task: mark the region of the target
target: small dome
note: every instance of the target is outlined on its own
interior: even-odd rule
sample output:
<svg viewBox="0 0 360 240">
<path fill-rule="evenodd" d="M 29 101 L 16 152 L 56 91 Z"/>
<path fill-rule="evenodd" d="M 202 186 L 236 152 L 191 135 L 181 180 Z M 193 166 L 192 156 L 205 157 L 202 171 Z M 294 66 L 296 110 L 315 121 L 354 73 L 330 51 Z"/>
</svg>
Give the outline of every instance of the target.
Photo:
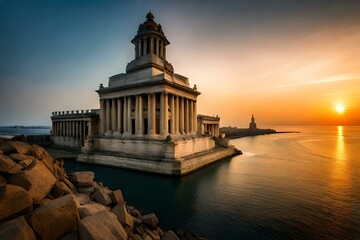
<svg viewBox="0 0 360 240">
<path fill-rule="evenodd" d="M 149 12 L 146 16 L 147 19 L 154 19 L 154 16 L 151 12 L 150 10 Z"/>
</svg>

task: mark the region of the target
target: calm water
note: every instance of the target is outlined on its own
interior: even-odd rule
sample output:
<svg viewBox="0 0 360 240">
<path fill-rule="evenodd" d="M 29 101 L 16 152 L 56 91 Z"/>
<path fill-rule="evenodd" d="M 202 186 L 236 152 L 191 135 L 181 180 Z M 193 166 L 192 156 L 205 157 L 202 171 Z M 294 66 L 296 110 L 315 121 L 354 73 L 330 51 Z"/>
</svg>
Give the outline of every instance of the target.
<svg viewBox="0 0 360 240">
<path fill-rule="evenodd" d="M 43 129 L 32 129 L 16 128 L 0 127 L 0 137 L 12 137 L 18 135 L 24 134 L 25 135 L 46 135 L 50 134 L 50 128 Z"/>
<path fill-rule="evenodd" d="M 92 170 L 96 172 L 96 178 L 113 189 L 121 188 L 128 204 L 135 206 L 144 212 L 154 211 L 158 215 L 162 227 L 174 229 L 180 228 L 192 230 L 210 239 L 360 239 L 360 127 L 294 127 L 290 130 L 299 130 L 301 134 L 282 134 L 244 138 L 232 140 L 233 144 L 244 152 L 244 155 L 221 161 L 181 178 L 174 178 L 110 168 L 76 163 L 71 161 L 66 162 L 67 170 Z"/>
</svg>

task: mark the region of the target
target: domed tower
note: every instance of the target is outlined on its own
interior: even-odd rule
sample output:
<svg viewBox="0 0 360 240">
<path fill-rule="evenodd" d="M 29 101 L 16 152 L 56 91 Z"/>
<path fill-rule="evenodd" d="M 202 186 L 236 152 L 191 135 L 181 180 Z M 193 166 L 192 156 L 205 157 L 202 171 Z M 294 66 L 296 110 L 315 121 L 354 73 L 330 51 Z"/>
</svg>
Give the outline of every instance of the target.
<svg viewBox="0 0 360 240">
<path fill-rule="evenodd" d="M 162 26 L 154 21 L 154 16 L 150 11 L 146 16 L 146 21 L 139 25 L 137 33 L 135 37 L 131 41 L 135 46 L 135 60 L 129 63 L 126 68 L 126 72 L 129 73 L 141 69 L 149 67 L 153 67 L 159 70 L 166 71 L 171 74 L 173 74 L 173 68 L 171 64 L 166 61 L 166 46 L 170 44 L 163 32 Z"/>
<path fill-rule="evenodd" d="M 257 127 L 255 121 L 254 115 L 252 113 L 251 121 L 249 125 L 249 129 L 252 131 L 258 130 L 257 129 Z"/>
</svg>

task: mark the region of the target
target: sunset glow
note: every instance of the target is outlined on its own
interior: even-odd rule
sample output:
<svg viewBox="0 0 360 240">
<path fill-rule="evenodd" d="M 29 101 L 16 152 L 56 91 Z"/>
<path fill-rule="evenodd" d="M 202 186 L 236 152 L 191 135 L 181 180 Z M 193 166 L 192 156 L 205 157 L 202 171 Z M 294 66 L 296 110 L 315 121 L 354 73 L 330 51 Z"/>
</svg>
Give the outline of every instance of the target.
<svg viewBox="0 0 360 240">
<path fill-rule="evenodd" d="M 345 107 L 341 105 L 337 105 L 336 108 L 336 112 L 340 114 L 343 114 L 345 110 Z"/>
</svg>

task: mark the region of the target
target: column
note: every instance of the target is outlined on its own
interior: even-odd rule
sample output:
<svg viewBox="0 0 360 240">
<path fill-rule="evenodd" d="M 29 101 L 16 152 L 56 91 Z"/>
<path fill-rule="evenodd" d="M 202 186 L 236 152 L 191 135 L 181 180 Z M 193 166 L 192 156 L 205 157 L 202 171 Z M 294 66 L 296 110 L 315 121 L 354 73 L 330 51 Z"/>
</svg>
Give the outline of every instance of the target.
<svg viewBox="0 0 360 240">
<path fill-rule="evenodd" d="M 111 129 L 113 133 L 117 131 L 117 126 L 116 128 L 117 121 L 116 116 L 117 118 L 116 109 L 117 111 L 116 103 L 116 99 L 114 98 L 110 101 L 112 101 L 111 106 Z"/>
<path fill-rule="evenodd" d="M 175 97 L 176 96 L 172 95 L 170 97 L 170 107 L 171 111 L 170 128 L 170 134 L 175 134 Z"/>
<path fill-rule="evenodd" d="M 154 47 L 153 40 L 153 36 L 151 36 L 150 39 L 150 51 L 149 51 L 152 55 L 154 52 Z"/>
<path fill-rule="evenodd" d="M 143 97 L 144 96 L 140 95 L 138 97 L 139 101 L 138 99 L 138 122 L 139 134 L 142 135 L 144 134 L 144 130 L 143 126 L 144 122 L 143 113 Z"/>
<path fill-rule="evenodd" d="M 194 132 L 193 123 L 193 101 L 191 100 L 189 100 L 189 132 L 192 133 Z"/>
<path fill-rule="evenodd" d="M 193 125 L 194 133 L 196 134 L 198 133 L 197 124 L 197 101 L 194 101 L 193 104 Z"/>
<path fill-rule="evenodd" d="M 86 139 L 86 130 L 87 124 L 86 123 L 88 122 L 84 121 L 82 122 L 83 128 L 83 139 Z"/>
<path fill-rule="evenodd" d="M 92 120 L 88 121 L 87 125 L 88 131 L 88 136 L 91 137 L 93 135 L 92 130 L 92 121 L 90 121 Z"/>
<path fill-rule="evenodd" d="M 154 94 L 148 94 L 148 134 L 151 135 L 155 135 L 156 133 L 156 95 Z"/>
<path fill-rule="evenodd" d="M 82 130 L 82 121 L 79 121 L 79 140 L 81 140 L 83 135 Z"/>
<path fill-rule="evenodd" d="M 112 134 L 111 129 L 111 116 L 110 101 L 112 100 L 108 99 L 104 101 L 106 101 L 106 130 L 105 135 L 109 136 L 110 135 Z"/>
<path fill-rule="evenodd" d="M 139 95 L 136 95 L 135 98 L 135 133 L 136 135 L 140 134 L 139 131 Z"/>
<path fill-rule="evenodd" d="M 156 55 L 159 56 L 159 38 L 156 38 L 156 43 L 157 41 L 156 46 Z"/>
<path fill-rule="evenodd" d="M 184 121 L 184 98 L 182 97 L 178 100 L 180 100 L 179 115 L 179 128 L 180 134 L 185 134 Z"/>
<path fill-rule="evenodd" d="M 168 129 L 168 94 L 166 93 L 164 93 L 164 111 L 165 109 L 164 114 L 164 135 L 166 135 L 167 136 L 169 132 Z"/>
<path fill-rule="evenodd" d="M 121 114 L 122 110 L 122 107 L 121 100 L 119 97 L 117 100 L 117 133 L 120 134 L 121 134 L 122 122 Z"/>
<path fill-rule="evenodd" d="M 125 95 L 123 99 L 124 100 L 123 103 L 123 134 L 127 132 L 127 98 Z"/>
<path fill-rule="evenodd" d="M 165 111 L 164 108 L 164 93 L 161 93 L 160 98 L 160 134 L 163 135 L 164 135 L 164 114 L 165 116 L 164 111 Z"/>
<path fill-rule="evenodd" d="M 131 96 L 129 96 L 127 100 L 127 105 L 128 103 L 127 108 L 127 132 L 128 134 L 132 134 L 132 128 L 131 113 Z"/>
<path fill-rule="evenodd" d="M 146 36 L 143 40 L 144 44 L 144 54 L 142 55 L 146 55 L 147 53 L 147 48 L 150 46 L 147 46 L 147 41 L 148 43 Z"/>
<path fill-rule="evenodd" d="M 100 99 L 100 124 L 101 122 L 100 129 L 100 134 L 104 134 L 106 130 L 105 121 L 106 116 L 105 113 L 106 109 L 105 105 L 105 101 L 102 99 Z"/>
<path fill-rule="evenodd" d="M 179 131 L 179 96 L 175 96 L 175 134 L 179 135 L 180 134 Z"/>
<path fill-rule="evenodd" d="M 184 99 L 185 106 L 184 107 L 185 119 L 185 123 L 184 125 L 185 129 L 185 133 L 188 134 L 189 132 L 189 103 L 188 99 Z"/>
</svg>

